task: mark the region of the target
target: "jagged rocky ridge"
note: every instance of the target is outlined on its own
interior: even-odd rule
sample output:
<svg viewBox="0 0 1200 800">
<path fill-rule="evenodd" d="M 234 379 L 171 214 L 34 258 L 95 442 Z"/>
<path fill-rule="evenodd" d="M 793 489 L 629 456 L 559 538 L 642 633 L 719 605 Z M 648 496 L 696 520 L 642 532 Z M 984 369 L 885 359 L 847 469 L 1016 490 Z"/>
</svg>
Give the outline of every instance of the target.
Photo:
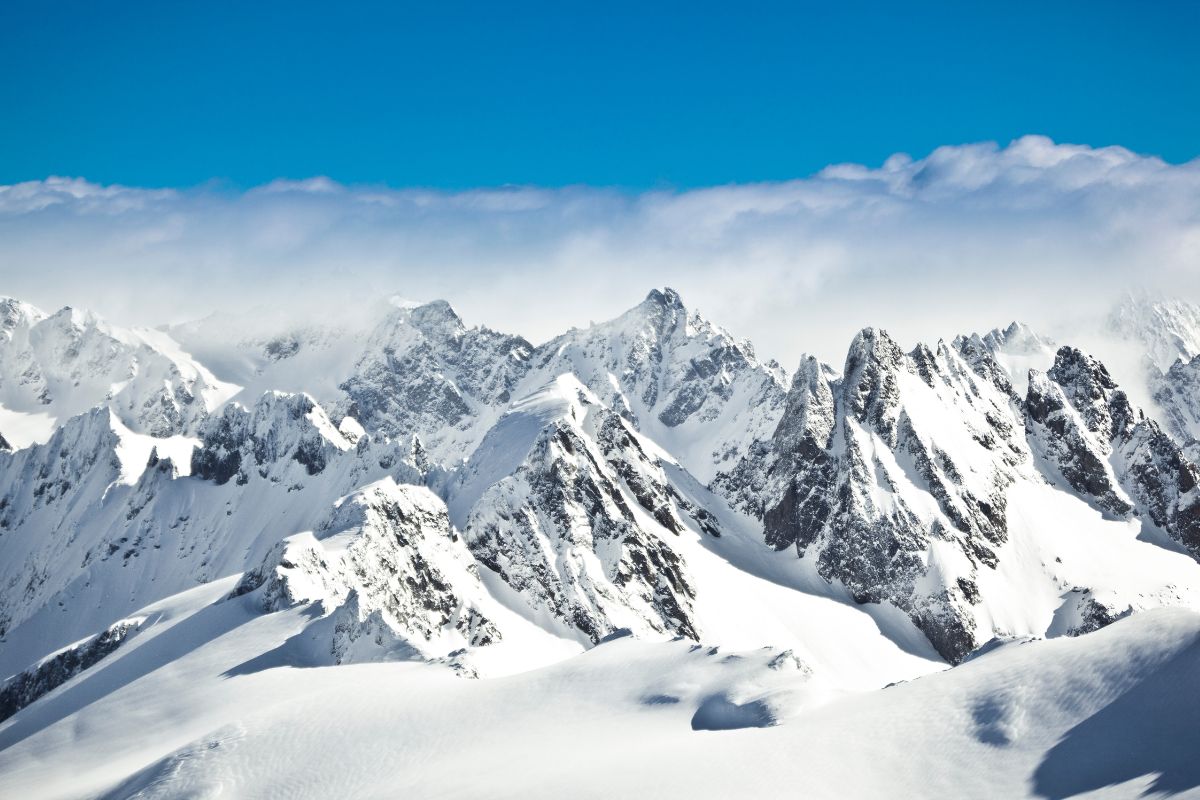
<svg viewBox="0 0 1200 800">
<path fill-rule="evenodd" d="M 1180 446 L 1139 410 L 1135 409 L 1101 363 L 1075 348 L 1063 347 L 1058 351 L 1053 368 L 1044 376 L 1032 375 L 1026 404 L 1031 439 L 1055 469 L 1079 494 L 1095 502 L 1105 512 L 1119 517 L 1135 511 L 1200 559 L 1200 469 L 1185 456 Z"/>
<path fill-rule="evenodd" d="M 232 406 L 201 424 L 198 446 L 189 465 L 129 446 L 137 439 L 103 407 L 73 419 L 44 444 L 0 456 L 0 477 L 6 489 L 0 500 L 6 558 L 0 564 L 0 636 L 52 608 L 72 608 L 72 615 L 38 634 L 47 646 L 62 646 L 164 596 L 253 567 L 283 538 L 312 528 L 340 498 L 386 476 L 411 484 L 421 481 L 405 447 L 364 435 L 352 441 L 334 426 L 324 411 L 305 396 L 269 393 L 250 409 Z"/>
<path fill-rule="evenodd" d="M 778 549 L 792 548 L 827 580 L 843 585 L 858 603 L 889 603 L 905 611 L 945 658 L 956 662 L 998 632 L 989 621 L 988 598 L 982 586 L 1000 568 L 1008 535 L 1008 488 L 1019 482 L 1061 482 L 1111 518 L 1135 518 L 1159 530 L 1197 557 L 1196 468 L 1169 437 L 1132 405 L 1098 362 L 1074 348 L 1062 347 L 1048 373 L 1030 370 L 1024 399 L 1015 391 L 1013 377 L 998 356 L 1019 329 L 1009 328 L 1005 336 L 961 337 L 953 344 L 904 352 L 882 331 L 866 329 L 854 339 L 841 377 L 811 358 L 802 362 L 789 393 L 786 410 L 771 442 L 756 447 L 735 470 L 719 476 L 714 484 L 737 505 L 762 519 L 766 543 Z"/>
<path fill-rule="evenodd" d="M 1080 634 L 1146 606 L 1196 602 L 1200 571 L 1170 548 L 1198 556 L 1196 468 L 1166 430 L 1137 410 L 1100 363 L 1072 347 L 1059 348 L 1021 325 L 905 352 L 883 331 L 867 329 L 855 337 L 841 373 L 806 357 L 789 384 L 782 370 L 685 307 L 677 292 L 656 290 L 622 317 L 533 346 L 521 338 L 465 325 L 445 302 L 395 309 L 366 340 L 338 399 L 272 390 L 248 402 L 217 405 L 158 432 L 193 433 L 197 447 L 150 435 L 152 426 L 110 397 L 58 426 L 46 443 L 0 454 L 0 630 L 9 640 L 17 672 L 163 598 L 229 576 L 240 576 L 226 599 L 264 613 L 307 608 L 306 653 L 329 663 L 396 658 L 439 659 L 470 675 L 466 652 L 507 640 L 514 614 L 553 635 L 589 646 L 623 629 L 645 637 L 706 638 L 703 586 L 687 556 L 697 547 L 752 545 L 767 560 L 779 551 L 778 579 L 809 590 L 807 569 L 835 595 L 870 611 L 898 609 L 944 658 L 955 663 L 996 635 Z M 1012 498 L 1029 487 L 1063 496 L 1080 524 L 1100 526 L 1097 550 L 1111 554 L 1114 525 L 1139 526 L 1151 573 L 1116 588 L 1098 582 L 1103 570 L 1060 561 L 1051 522 L 1028 522 Z M 1014 614 L 1016 575 L 1040 592 L 1038 611 Z M 1045 537 L 1039 564 L 1020 561 L 1030 542 L 1012 537 Z M 280 362 L 297 357 L 284 337 L 273 353 Z"/>
<path fill-rule="evenodd" d="M 556 623 L 594 643 L 619 628 L 700 638 L 691 607 L 695 594 L 684 562 L 670 542 L 684 530 L 683 513 L 714 536 L 720 532 L 705 512 L 686 501 L 669 482 L 659 462 L 627 420 L 605 406 L 577 380 L 566 375 L 518 405 L 497 424 L 465 468 L 454 507 L 460 510 L 471 549 L 482 564 L 518 592 L 533 611 L 549 615 Z M 508 471 L 508 465 L 496 471 L 495 459 L 515 457 L 517 464 L 506 476 L 485 487 L 490 477 Z"/>
<path fill-rule="evenodd" d="M 315 533 L 299 533 L 277 543 L 261 564 L 245 573 L 234 592 L 235 596 L 254 594 L 263 611 L 270 612 L 297 605 L 320 603 L 322 612 L 334 614 L 328 651 L 334 663 L 381 656 L 381 651 L 395 655 L 441 656 L 467 646 L 483 646 L 499 640 L 502 635 L 479 607 L 486 593 L 479 580 L 477 568 L 461 539 L 450 527 L 445 506 L 425 488 L 399 485 L 389 477 L 369 485 L 340 500 Z"/>
<path fill-rule="evenodd" d="M 785 374 L 776 364 L 757 361 L 750 343 L 738 340 L 685 307 L 677 292 L 653 290 L 643 302 L 615 320 L 566 333 L 536 348 L 525 340 L 482 328 L 467 328 L 446 302 L 396 310 L 378 326 L 351 377 L 342 384 L 349 400 L 344 411 L 370 429 L 394 437 L 416 436 L 434 461 L 450 466 L 467 457 L 513 400 L 528 395 L 563 374 L 573 374 L 604 403 L 675 454 L 700 480 L 707 481 L 722 465 L 735 463 L 751 442 L 768 436 L 783 408 Z"/>
<path fill-rule="evenodd" d="M 766 543 L 778 549 L 793 547 L 800 557 L 813 559 L 822 578 L 842 583 L 857 602 L 890 602 L 906 612 L 945 658 L 959 660 L 981 642 L 970 607 L 979 600 L 976 572 L 997 566 L 997 548 L 1006 541 L 1005 491 L 1027 458 L 1010 423 L 1006 396 L 976 373 L 958 353 L 941 344 L 936 352 L 922 346 L 907 354 L 883 331 L 867 329 L 854 338 L 842 377 L 835 378 L 813 358 L 806 359 L 797 371 L 785 412 L 770 447 L 746 459 L 736 472 L 722 477 L 717 484 L 742 505 L 763 518 Z"/>
</svg>

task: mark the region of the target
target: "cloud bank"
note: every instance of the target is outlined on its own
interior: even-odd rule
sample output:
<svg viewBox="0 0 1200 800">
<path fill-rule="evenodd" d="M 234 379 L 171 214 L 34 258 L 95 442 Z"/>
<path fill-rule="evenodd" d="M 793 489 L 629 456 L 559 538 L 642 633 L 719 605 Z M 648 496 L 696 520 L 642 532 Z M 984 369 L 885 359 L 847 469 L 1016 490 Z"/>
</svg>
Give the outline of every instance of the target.
<svg viewBox="0 0 1200 800">
<path fill-rule="evenodd" d="M 608 188 L 496 188 L 457 192 L 342 185 L 327 179 L 281 180 L 243 192 L 214 185 L 182 190 L 103 186 L 64 177 L 0 187 L 0 291 L 51 308 L 67 304 L 93 308 L 121 322 L 153 325 L 202 315 L 216 308 L 261 306 L 294 310 L 301 316 L 343 317 L 390 293 L 421 300 L 445 297 L 470 322 L 521 333 L 535 341 L 621 312 L 655 286 L 674 285 L 690 305 L 791 368 L 802 351 L 839 363 L 852 332 L 865 325 L 885 326 L 905 344 L 998 325 L 1017 317 L 1045 326 L 1097 312 L 1127 288 L 1143 288 L 1192 299 L 1200 298 L 1200 160 L 1176 166 L 1117 147 L 1089 148 L 1028 136 L 1003 147 L 990 143 L 942 147 L 921 160 L 898 154 L 878 168 L 839 164 L 800 180 L 635 193 Z"/>
</svg>

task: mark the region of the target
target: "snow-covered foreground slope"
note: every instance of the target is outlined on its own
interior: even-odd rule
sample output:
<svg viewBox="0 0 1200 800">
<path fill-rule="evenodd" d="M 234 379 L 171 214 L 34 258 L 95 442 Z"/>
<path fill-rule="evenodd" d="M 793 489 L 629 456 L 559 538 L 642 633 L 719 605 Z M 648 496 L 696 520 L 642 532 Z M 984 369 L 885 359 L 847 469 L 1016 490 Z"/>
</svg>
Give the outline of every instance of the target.
<svg viewBox="0 0 1200 800">
<path fill-rule="evenodd" d="M 206 605 L 218 592 L 198 590 L 152 610 L 160 619 L 127 652 L 69 684 L 0 727 L 0 795 L 16 797 L 426 797 L 712 797 L 751 796 L 966 798 L 1017 797 L 1128 797 L 1196 794 L 1200 768 L 1194 757 L 1197 694 L 1187 688 L 1200 670 L 1200 615 L 1178 610 L 1148 612 L 1079 639 L 1009 644 L 956 668 L 864 694 L 832 696 L 801 658 L 772 648 L 735 653 L 681 641 L 652 643 L 625 637 L 601 644 L 587 654 L 502 679 L 468 681 L 428 665 L 409 663 L 320 666 L 303 663 L 286 646 L 302 615 L 256 616 L 236 601 Z"/>
</svg>

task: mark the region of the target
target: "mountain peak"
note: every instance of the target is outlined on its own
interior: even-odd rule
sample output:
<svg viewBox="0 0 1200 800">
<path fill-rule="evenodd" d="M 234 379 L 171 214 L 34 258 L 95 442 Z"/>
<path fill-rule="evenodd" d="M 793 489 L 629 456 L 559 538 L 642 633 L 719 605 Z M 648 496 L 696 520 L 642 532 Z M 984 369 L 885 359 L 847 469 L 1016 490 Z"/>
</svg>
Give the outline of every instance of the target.
<svg viewBox="0 0 1200 800">
<path fill-rule="evenodd" d="M 452 338 L 465 330 L 465 325 L 448 301 L 438 299 L 418 306 L 403 310 L 412 325 L 426 335 L 441 339 Z"/>
<path fill-rule="evenodd" d="M 848 353 L 844 373 L 848 377 L 866 362 L 898 363 L 903 356 L 899 346 L 884 329 L 865 327 L 856 334 L 852 341 Z"/>
<path fill-rule="evenodd" d="M 11 297 L 0 296 L 0 331 L 7 332 L 21 324 L 32 325 L 46 318 L 46 313 L 34 306 Z"/>
<path fill-rule="evenodd" d="M 994 352 L 1002 350 L 1012 353 L 1033 353 L 1053 346 L 1051 340 L 1041 335 L 1028 325 L 1019 321 L 1012 321 L 1005 329 L 996 328 L 986 334 L 982 339 L 986 346 Z"/>
<path fill-rule="evenodd" d="M 1077 392 L 1087 392 L 1098 397 L 1101 391 L 1109 391 L 1116 388 L 1116 384 L 1103 364 L 1093 357 L 1077 348 L 1062 345 L 1056 353 L 1054 364 L 1048 374 L 1056 382 Z"/>
<path fill-rule="evenodd" d="M 666 308 L 683 309 L 684 305 L 681 296 L 677 291 L 670 287 L 663 287 L 662 291 L 656 288 L 651 290 L 647 296 L 645 302 L 659 305 Z"/>
<path fill-rule="evenodd" d="M 1166 370 L 1179 357 L 1186 362 L 1200 353 L 1200 307 L 1186 301 L 1158 296 L 1143 291 L 1127 293 L 1119 305 L 1112 310 L 1107 320 L 1107 326 L 1110 332 L 1126 340 L 1140 342 L 1155 365 L 1161 370 Z"/>
</svg>

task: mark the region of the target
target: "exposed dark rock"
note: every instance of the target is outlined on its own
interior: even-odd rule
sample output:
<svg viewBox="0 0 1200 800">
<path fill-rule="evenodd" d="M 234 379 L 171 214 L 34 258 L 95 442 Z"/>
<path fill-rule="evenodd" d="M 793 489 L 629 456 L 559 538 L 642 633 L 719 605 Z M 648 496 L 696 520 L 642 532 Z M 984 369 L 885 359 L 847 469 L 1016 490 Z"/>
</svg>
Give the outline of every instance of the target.
<svg viewBox="0 0 1200 800">
<path fill-rule="evenodd" d="M 6 719 L 95 664 L 118 648 L 142 624 L 137 620 L 125 620 L 115 624 L 100 634 L 50 657 L 40 664 L 14 676 L 0 690 L 0 722 Z"/>
<path fill-rule="evenodd" d="M 1046 377 L 1032 373 L 1026 407 L 1031 443 L 1078 493 L 1115 517 L 1137 512 L 1183 546 L 1195 557 L 1200 559 L 1200 469 L 1188 459 L 1175 441 L 1132 405 L 1101 363 L 1074 348 L 1062 347 Z"/>
<path fill-rule="evenodd" d="M 607 614 L 613 604 L 632 607 L 652 630 L 699 638 L 690 607 L 695 595 L 681 559 L 661 537 L 640 527 L 621 486 L 669 532 L 683 530 L 660 468 L 645 455 L 625 420 L 608 410 L 597 410 L 596 453 L 580 431 L 566 421 L 553 422 L 536 440 L 524 462 L 513 475 L 490 488 L 466 524 L 470 547 L 481 563 L 501 577 L 530 603 L 596 643 L 617 627 Z M 596 575 L 588 564 L 599 564 L 603 573 Z"/>
<path fill-rule="evenodd" d="M 736 470 L 719 477 L 714 485 L 744 509 L 762 516 L 766 542 L 777 549 L 794 546 L 801 558 L 812 558 L 823 578 L 842 584 L 858 603 L 891 603 L 904 610 L 943 656 L 955 662 L 976 646 L 972 606 L 982 600 L 973 570 L 997 566 L 996 548 L 1007 540 L 1005 488 L 1016 478 L 1014 470 L 1026 457 L 1013 438 L 1013 425 L 1005 421 L 1011 388 L 997 378 L 990 390 L 958 352 L 940 344 L 936 350 L 922 346 L 907 355 L 882 331 L 866 329 L 852 343 L 841 380 L 811 357 L 800 363 L 785 408 L 770 448 L 753 448 Z M 946 414 L 995 464 L 982 477 L 956 461 L 949 451 L 938 444 L 938 434 L 921 430 L 906 407 L 901 384 L 914 378 L 947 405 Z M 948 582 L 939 590 L 919 589 L 928 574 L 930 550 L 937 541 L 949 542 L 965 556 L 971 573 L 941 578 Z M 934 499 L 941 517 L 929 521 L 911 506 L 911 490 L 898 484 L 911 484 Z M 885 448 L 904 471 L 882 460 L 879 448 Z"/>
<path fill-rule="evenodd" d="M 227 406 L 222 413 L 209 419 L 200 430 L 201 446 L 192 451 L 192 475 L 223 484 L 236 477 L 238 483 L 245 483 L 253 473 L 264 478 L 283 468 L 282 464 L 290 459 L 302 465 L 309 476 L 321 473 L 333 455 L 349 448 L 351 444 L 334 427 L 322 409 L 308 395 L 298 394 L 266 393 L 250 410 L 234 405 Z"/>
<path fill-rule="evenodd" d="M 506 406 L 517 383 L 528 369 L 532 345 L 520 337 L 498 333 L 485 327 L 467 328 L 446 301 L 436 301 L 419 307 L 394 311 L 374 332 L 352 375 L 341 386 L 354 406 L 354 415 L 368 431 L 378 431 L 394 437 L 419 436 L 426 445 L 437 443 L 450 429 L 469 424 L 479 409 Z"/>
</svg>

